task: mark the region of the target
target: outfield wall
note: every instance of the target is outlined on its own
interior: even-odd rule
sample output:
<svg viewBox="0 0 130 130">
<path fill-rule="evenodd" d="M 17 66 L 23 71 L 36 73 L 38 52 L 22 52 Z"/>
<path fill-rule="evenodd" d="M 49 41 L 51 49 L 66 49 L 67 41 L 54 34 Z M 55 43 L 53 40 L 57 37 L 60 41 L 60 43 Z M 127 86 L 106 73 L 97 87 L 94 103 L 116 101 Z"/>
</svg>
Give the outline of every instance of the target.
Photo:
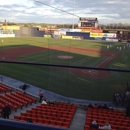
<svg viewBox="0 0 130 130">
<path fill-rule="evenodd" d="M 80 39 L 91 40 L 105 40 L 106 42 L 106 38 L 108 41 L 114 42 L 117 42 L 118 41 L 117 36 L 117 34 L 113 32 L 114 33 L 104 33 L 103 30 L 92 30 L 90 31 L 89 29 L 89 32 L 78 31 L 70 30 L 57 30 L 59 31 L 54 31 L 54 35 L 59 35 L 60 38 L 65 39 L 76 39 L 73 37 L 80 37 Z"/>
<path fill-rule="evenodd" d="M 90 35 L 89 33 L 76 32 L 66 32 L 66 35 L 69 36 L 79 36 L 84 38 L 82 39 L 94 40 L 94 38 L 90 38 L 89 34 Z"/>
</svg>

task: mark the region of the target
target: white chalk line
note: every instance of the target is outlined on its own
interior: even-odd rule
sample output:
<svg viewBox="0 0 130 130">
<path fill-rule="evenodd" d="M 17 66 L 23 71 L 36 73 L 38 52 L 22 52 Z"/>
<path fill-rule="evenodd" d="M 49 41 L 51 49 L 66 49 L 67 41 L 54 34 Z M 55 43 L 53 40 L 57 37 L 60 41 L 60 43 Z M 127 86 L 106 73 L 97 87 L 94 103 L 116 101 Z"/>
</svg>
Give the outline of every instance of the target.
<svg viewBox="0 0 130 130">
<path fill-rule="evenodd" d="M 115 57 L 117 53 L 118 53 L 120 52 L 116 52 L 116 53 L 106 59 L 98 65 L 95 67 L 97 68 L 101 65 L 108 61 L 109 61 Z"/>
<path fill-rule="evenodd" d="M 98 65 L 95 67 L 99 67 L 100 65 L 106 63 L 104 62 L 108 62 L 115 58 L 116 54 L 120 52 L 115 52 L 117 53 L 113 54 L 102 62 Z M 86 74 L 87 73 L 88 73 L 92 75 L 97 75 L 99 73 L 95 70 L 82 70 L 82 72 Z"/>
<path fill-rule="evenodd" d="M 97 71 L 95 70 L 82 70 L 83 73 L 88 73 L 92 75 L 97 75 Z"/>
</svg>

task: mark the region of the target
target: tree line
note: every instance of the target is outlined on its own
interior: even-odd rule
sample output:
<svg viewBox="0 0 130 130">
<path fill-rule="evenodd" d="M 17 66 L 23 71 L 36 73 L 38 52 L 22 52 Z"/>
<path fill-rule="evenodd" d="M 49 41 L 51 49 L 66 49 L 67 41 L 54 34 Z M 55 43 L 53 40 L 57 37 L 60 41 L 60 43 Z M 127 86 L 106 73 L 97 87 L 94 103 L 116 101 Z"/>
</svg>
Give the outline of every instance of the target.
<svg viewBox="0 0 130 130">
<path fill-rule="evenodd" d="M 130 24 L 128 23 L 110 23 L 112 24 L 103 25 L 105 24 L 101 24 L 100 23 L 99 28 L 104 30 L 107 29 L 123 29 L 130 30 Z"/>
<path fill-rule="evenodd" d="M 39 26 L 45 28 L 72 28 L 72 24 L 46 24 L 40 23 L 42 24 L 34 23 L 19 23 L 7 22 L 7 24 L 3 23 L 3 26 L 8 25 L 6 26 L 10 26 L 17 25 L 27 27 L 34 27 Z M 130 30 L 130 23 L 123 23 L 119 22 L 121 23 L 117 23 L 103 24 L 99 24 L 98 29 L 104 29 L 102 30 L 111 29 L 123 29 Z M 78 28 L 78 24 L 75 24 L 74 27 L 76 30 Z"/>
</svg>

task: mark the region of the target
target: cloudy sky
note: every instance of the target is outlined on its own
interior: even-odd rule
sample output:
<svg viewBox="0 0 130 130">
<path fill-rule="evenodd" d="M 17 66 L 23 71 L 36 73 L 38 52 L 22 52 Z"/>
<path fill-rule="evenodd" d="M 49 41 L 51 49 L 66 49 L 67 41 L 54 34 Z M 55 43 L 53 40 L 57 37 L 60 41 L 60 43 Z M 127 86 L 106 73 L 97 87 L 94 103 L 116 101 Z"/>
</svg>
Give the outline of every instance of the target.
<svg viewBox="0 0 130 130">
<path fill-rule="evenodd" d="M 7 21 L 14 22 L 23 22 L 27 23 L 28 22 L 47 23 L 63 23 L 61 24 L 73 23 L 73 15 L 68 14 L 45 5 L 46 4 L 55 7 L 73 14 L 73 10 L 75 15 L 74 20 L 74 21 L 77 25 L 79 17 L 97 17 L 99 21 L 100 24 L 115 23 L 120 23 L 118 22 L 126 23 L 130 23 L 130 0 L 63 0 L 65 1 L 59 0 L 37 0 L 39 1 L 44 3 L 45 4 L 41 4 L 37 2 L 33 2 L 36 0 L 0 0 L 0 21 L 4 21 L 6 19 Z"/>
</svg>

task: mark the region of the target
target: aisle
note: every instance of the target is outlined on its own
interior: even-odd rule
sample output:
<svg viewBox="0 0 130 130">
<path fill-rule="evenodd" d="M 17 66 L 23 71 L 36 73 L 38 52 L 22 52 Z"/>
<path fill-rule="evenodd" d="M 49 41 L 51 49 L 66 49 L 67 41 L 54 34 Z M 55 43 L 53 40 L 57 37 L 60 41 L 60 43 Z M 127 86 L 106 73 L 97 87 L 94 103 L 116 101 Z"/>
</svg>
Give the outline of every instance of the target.
<svg viewBox="0 0 130 130">
<path fill-rule="evenodd" d="M 74 117 L 70 126 L 70 130 L 84 130 L 85 121 L 86 117 L 86 114 L 87 110 L 83 108 L 77 108 L 76 112 L 75 113 Z"/>
</svg>

